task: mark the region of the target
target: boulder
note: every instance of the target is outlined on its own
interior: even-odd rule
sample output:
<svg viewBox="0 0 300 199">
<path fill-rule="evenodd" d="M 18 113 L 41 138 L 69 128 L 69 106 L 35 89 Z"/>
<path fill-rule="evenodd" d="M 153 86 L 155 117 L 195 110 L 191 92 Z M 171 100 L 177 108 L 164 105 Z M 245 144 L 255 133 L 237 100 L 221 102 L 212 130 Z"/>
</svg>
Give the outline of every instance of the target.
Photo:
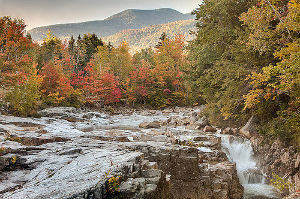
<svg viewBox="0 0 300 199">
<path fill-rule="evenodd" d="M 200 141 L 208 141 L 209 139 L 209 137 L 205 136 L 196 136 L 198 137 L 194 137 L 193 141 L 199 142 Z"/>
<path fill-rule="evenodd" d="M 221 134 L 225 134 L 232 135 L 234 134 L 234 132 L 232 128 L 226 127 L 228 128 L 223 129 L 221 132 Z"/>
<path fill-rule="evenodd" d="M 237 128 L 233 128 L 232 131 L 233 131 L 233 135 L 238 135 L 239 131 L 239 129 Z"/>
<path fill-rule="evenodd" d="M 245 126 L 240 129 L 239 133 L 243 136 L 249 139 L 250 138 L 255 135 L 257 134 L 256 126 L 255 123 L 255 119 L 253 115 L 248 121 Z"/>
<path fill-rule="evenodd" d="M 262 174 L 261 170 L 257 169 L 249 169 L 245 171 L 244 170 L 243 174 L 246 180 L 247 179 L 248 179 L 248 183 L 251 184 L 257 184 L 262 183 L 264 177 L 263 176 L 263 172 Z"/>
<path fill-rule="evenodd" d="M 147 128 L 145 129 L 154 128 L 160 128 L 161 126 L 160 122 L 158 121 L 154 121 L 152 122 L 144 122 L 139 125 L 140 128 Z"/>
<path fill-rule="evenodd" d="M 199 120 L 194 123 L 194 124 L 196 128 L 196 129 L 200 129 L 204 127 L 209 125 L 209 124 L 208 120 L 206 116 L 203 116 L 203 117 L 199 119 Z"/>
<path fill-rule="evenodd" d="M 161 135 L 157 136 L 153 136 L 151 140 L 157 142 L 167 142 L 168 141 L 168 137 L 164 135 Z"/>
<path fill-rule="evenodd" d="M 82 117 L 86 119 L 91 119 L 95 117 L 96 118 L 105 118 L 106 120 L 107 116 L 106 115 L 94 112 L 90 112 L 83 114 L 83 116 Z"/>
<path fill-rule="evenodd" d="M 285 199 L 299 199 L 300 198 L 300 194 L 298 193 L 294 193 L 284 198 Z"/>
<path fill-rule="evenodd" d="M 217 130 L 217 129 L 211 126 L 205 126 L 203 130 L 205 132 L 216 132 Z"/>
</svg>

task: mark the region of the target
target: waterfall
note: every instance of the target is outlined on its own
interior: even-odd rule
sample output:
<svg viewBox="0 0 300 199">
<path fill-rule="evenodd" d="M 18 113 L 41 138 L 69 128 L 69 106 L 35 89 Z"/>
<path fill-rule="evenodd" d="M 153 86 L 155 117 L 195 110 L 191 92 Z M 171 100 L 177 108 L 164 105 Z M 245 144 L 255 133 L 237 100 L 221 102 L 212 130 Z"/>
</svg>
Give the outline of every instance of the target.
<svg viewBox="0 0 300 199">
<path fill-rule="evenodd" d="M 222 139 L 222 149 L 226 154 L 230 161 L 235 162 L 238 176 L 240 181 L 244 188 L 244 199 L 261 198 L 261 199 L 266 198 L 277 198 L 274 191 L 272 186 L 265 184 L 265 178 L 263 172 L 256 166 L 256 162 L 253 157 L 253 150 L 250 141 L 246 139 L 229 135 L 221 135 Z"/>
</svg>

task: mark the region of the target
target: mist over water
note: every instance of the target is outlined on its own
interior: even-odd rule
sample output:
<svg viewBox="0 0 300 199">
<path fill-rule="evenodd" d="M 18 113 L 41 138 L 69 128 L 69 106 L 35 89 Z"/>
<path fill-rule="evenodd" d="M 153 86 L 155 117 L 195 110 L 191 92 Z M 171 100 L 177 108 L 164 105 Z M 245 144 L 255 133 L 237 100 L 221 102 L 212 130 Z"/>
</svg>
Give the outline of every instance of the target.
<svg viewBox="0 0 300 199">
<path fill-rule="evenodd" d="M 240 181 L 244 188 L 244 199 L 249 199 L 256 196 L 261 196 L 261 198 L 277 198 L 274 191 L 272 186 L 265 184 L 265 179 L 264 175 L 260 169 L 256 166 L 257 164 L 253 157 L 253 150 L 250 141 L 245 139 L 233 136 L 227 135 L 222 135 L 222 146 L 223 150 L 226 154 L 228 156 L 229 160 L 236 163 L 236 167 L 238 176 Z"/>
</svg>

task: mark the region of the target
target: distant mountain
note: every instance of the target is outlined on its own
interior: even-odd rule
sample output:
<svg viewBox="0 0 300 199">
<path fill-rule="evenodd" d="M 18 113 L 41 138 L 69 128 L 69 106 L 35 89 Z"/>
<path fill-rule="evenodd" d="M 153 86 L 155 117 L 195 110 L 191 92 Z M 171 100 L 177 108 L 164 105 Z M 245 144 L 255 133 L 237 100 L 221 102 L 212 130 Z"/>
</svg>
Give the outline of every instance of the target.
<svg viewBox="0 0 300 199">
<path fill-rule="evenodd" d="M 55 36 L 61 38 L 67 38 L 73 35 L 76 37 L 80 34 L 89 33 L 94 33 L 101 37 L 112 35 L 123 30 L 130 29 L 139 29 L 148 26 L 153 25 L 164 24 L 168 23 L 183 20 L 192 19 L 195 17 L 189 14 L 184 14 L 177 11 L 173 9 L 167 8 L 161 8 L 163 9 L 147 10 L 143 10 L 129 9 L 114 15 L 104 20 L 93 21 L 78 23 L 60 24 L 35 28 L 29 31 L 33 39 L 37 41 L 41 41 L 45 36 L 49 29 Z"/>
<path fill-rule="evenodd" d="M 188 33 L 195 30 L 195 21 L 192 19 L 188 20 L 183 20 L 169 23 L 165 24 L 155 25 L 150 26 L 139 29 L 134 29 L 124 30 L 113 35 L 102 38 L 106 42 L 111 42 L 113 46 L 118 46 L 123 40 L 129 43 L 131 50 L 131 54 L 145 48 L 153 47 L 157 44 L 162 33 L 165 32 L 168 36 L 173 37 L 177 34 L 184 35 L 187 41 L 193 40 L 194 36 Z"/>
</svg>

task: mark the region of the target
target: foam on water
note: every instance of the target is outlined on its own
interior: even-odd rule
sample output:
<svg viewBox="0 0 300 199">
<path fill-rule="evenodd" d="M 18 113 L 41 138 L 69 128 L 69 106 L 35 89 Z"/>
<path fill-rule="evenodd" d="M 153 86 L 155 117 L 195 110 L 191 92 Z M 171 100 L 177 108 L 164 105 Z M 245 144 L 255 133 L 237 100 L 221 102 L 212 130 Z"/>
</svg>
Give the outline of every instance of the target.
<svg viewBox="0 0 300 199">
<path fill-rule="evenodd" d="M 230 160 L 231 161 L 236 163 L 236 167 L 238 176 L 240 181 L 244 188 L 244 199 L 250 198 L 256 196 L 262 196 L 268 198 L 276 198 L 275 193 L 272 186 L 265 184 L 265 179 L 263 174 L 261 170 L 256 166 L 256 162 L 253 157 L 253 150 L 250 141 L 248 140 L 227 135 L 222 135 L 222 147 L 224 151 Z"/>
</svg>

